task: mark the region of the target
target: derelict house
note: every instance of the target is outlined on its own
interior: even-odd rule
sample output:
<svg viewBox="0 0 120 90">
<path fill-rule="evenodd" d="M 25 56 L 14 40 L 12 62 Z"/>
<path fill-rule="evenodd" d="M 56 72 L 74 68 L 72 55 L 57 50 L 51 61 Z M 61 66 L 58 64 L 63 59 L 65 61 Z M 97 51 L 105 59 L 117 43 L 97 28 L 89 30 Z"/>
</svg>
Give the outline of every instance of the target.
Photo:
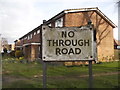
<svg viewBox="0 0 120 90">
<path fill-rule="evenodd" d="M 27 59 L 32 61 L 38 58 L 40 54 L 40 32 L 41 26 L 38 26 L 38 27 L 26 34 L 20 38 L 19 39 L 19 40 L 14 41 L 15 43 L 15 49 L 19 49 L 22 50 L 25 57 Z"/>
<path fill-rule="evenodd" d="M 98 60 L 110 60 L 114 58 L 114 46 L 113 29 L 117 26 L 106 16 L 96 7 L 97 8 L 88 8 L 74 9 L 70 9 L 64 10 L 53 17 L 47 21 L 44 21 L 44 25 L 45 24 L 51 27 L 77 27 L 84 26 L 88 24 L 88 22 L 91 22 L 94 26 L 94 28 L 96 32 L 97 51 Z M 15 47 L 17 48 L 21 48 L 23 51 L 26 58 L 30 60 L 33 60 L 41 56 L 40 55 L 41 47 L 40 49 L 41 43 L 40 32 L 42 24 L 36 28 L 28 33 L 17 40 L 15 42 Z"/>
</svg>

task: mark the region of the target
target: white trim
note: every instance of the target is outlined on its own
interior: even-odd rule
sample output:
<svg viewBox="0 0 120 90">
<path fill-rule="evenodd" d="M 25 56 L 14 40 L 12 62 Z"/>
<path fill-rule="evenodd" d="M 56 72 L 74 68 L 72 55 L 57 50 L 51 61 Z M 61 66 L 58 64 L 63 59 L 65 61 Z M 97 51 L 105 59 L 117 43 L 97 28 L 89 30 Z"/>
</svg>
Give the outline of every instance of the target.
<svg viewBox="0 0 120 90">
<path fill-rule="evenodd" d="M 51 19 L 54 20 L 55 20 L 60 17 L 64 14 L 72 12 L 76 12 L 87 11 L 96 11 L 97 12 L 107 20 L 113 27 L 117 27 L 109 18 L 100 11 L 97 7 L 92 7 L 94 8 L 85 8 L 73 9 L 69 9 L 63 10 L 63 12 L 59 14 L 58 14 L 52 18 L 47 21 L 46 24 L 47 24 L 51 23 Z"/>
<path fill-rule="evenodd" d="M 108 23 L 109 22 L 115 27 L 117 27 L 107 16 L 98 9 L 96 11 L 102 15 L 107 21 L 108 19 Z"/>
<path fill-rule="evenodd" d="M 20 48 L 24 46 L 14 46 Z"/>
<path fill-rule="evenodd" d="M 88 11 L 97 10 L 97 8 L 82 8 L 80 9 L 72 9 L 68 10 L 70 9 L 64 11 L 64 13 L 75 12 L 84 11 Z"/>
<path fill-rule="evenodd" d="M 41 43 L 26 43 L 28 44 L 23 44 L 23 46 L 34 45 L 41 45 Z"/>
</svg>

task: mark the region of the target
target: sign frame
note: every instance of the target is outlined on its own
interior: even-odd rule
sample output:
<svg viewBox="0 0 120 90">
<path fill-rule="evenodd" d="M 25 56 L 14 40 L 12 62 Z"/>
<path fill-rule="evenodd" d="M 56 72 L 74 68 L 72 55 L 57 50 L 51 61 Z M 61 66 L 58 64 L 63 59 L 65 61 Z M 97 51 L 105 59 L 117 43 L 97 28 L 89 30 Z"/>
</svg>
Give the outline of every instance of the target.
<svg viewBox="0 0 120 90">
<path fill-rule="evenodd" d="M 67 30 L 76 28 L 80 29 L 85 30 L 90 30 L 91 32 L 91 40 L 92 38 L 91 42 L 92 41 L 91 45 L 92 47 L 91 46 L 92 50 L 91 53 L 92 51 L 92 57 L 91 57 L 84 59 L 78 59 L 72 60 L 74 59 L 69 60 L 71 59 L 67 60 L 69 59 L 60 60 L 55 58 L 54 60 L 48 60 L 50 59 L 47 60 L 45 59 L 43 51 L 44 51 L 44 43 L 43 45 L 44 39 L 43 41 L 44 37 L 43 35 L 44 31 L 44 30 L 48 30 L 52 29 L 50 30 L 54 29 L 46 25 L 42 25 L 41 34 L 42 40 L 41 38 L 42 42 L 41 41 L 42 49 L 41 47 L 42 51 L 42 56 L 41 57 L 43 61 L 48 62 L 64 62 L 77 61 L 91 61 L 95 60 L 96 56 L 96 45 L 94 39 L 94 29 L 92 27 L 82 26 L 84 27 L 62 27 L 62 29 L 67 29 L 65 28 L 69 29 Z M 61 29 L 61 27 L 59 28 L 53 28 L 56 29 Z M 56 60 L 55 61 L 55 59 L 56 59 Z"/>
<path fill-rule="evenodd" d="M 88 85 L 89 83 L 89 88 L 93 88 L 93 79 L 92 66 L 92 61 L 95 61 L 96 56 L 97 58 L 96 51 L 96 42 L 94 36 L 95 36 L 94 29 L 90 27 L 89 28 L 92 32 L 92 54 L 94 57 L 95 58 L 91 58 L 83 60 L 63 60 L 65 61 L 61 60 L 63 61 L 59 60 L 58 62 L 65 62 L 70 61 L 68 62 L 77 61 L 88 61 L 89 63 L 88 70 L 89 68 L 89 80 Z M 42 30 L 44 30 L 48 28 L 51 28 L 45 25 L 43 25 L 41 31 L 41 35 L 40 38 L 41 36 L 41 41 L 42 45 L 41 48 L 42 52 L 41 57 L 43 64 L 43 88 L 47 88 L 47 62 L 54 62 L 53 60 L 45 61 L 43 55 L 43 37 Z M 82 27 L 83 29 L 85 28 L 83 27 Z M 54 61 L 56 62 L 58 61 Z"/>
</svg>

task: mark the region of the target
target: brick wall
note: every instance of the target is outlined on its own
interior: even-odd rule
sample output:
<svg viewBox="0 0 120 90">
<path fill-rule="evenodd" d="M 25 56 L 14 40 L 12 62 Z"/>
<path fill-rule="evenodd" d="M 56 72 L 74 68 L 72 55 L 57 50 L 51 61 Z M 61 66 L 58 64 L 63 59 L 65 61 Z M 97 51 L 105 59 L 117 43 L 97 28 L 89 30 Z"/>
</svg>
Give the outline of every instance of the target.
<svg viewBox="0 0 120 90">
<path fill-rule="evenodd" d="M 78 27 L 84 25 L 86 25 L 89 20 L 93 21 L 92 22 L 93 25 L 94 23 L 94 28 L 96 29 L 97 45 L 97 49 L 98 59 L 101 60 L 108 60 L 105 58 L 109 58 L 108 59 L 113 57 L 114 55 L 114 43 L 113 39 L 114 41 L 113 36 L 113 27 L 104 19 L 94 11 L 91 11 L 87 12 L 81 12 L 73 13 L 69 13 L 65 15 L 65 26 L 68 27 L 74 27 L 72 26 Z"/>
</svg>

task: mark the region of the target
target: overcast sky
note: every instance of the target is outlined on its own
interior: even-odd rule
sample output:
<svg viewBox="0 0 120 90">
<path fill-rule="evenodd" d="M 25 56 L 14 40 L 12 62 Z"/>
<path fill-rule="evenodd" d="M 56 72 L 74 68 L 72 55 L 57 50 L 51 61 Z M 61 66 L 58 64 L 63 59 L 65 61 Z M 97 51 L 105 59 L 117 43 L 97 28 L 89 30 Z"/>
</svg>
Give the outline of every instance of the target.
<svg viewBox="0 0 120 90">
<path fill-rule="evenodd" d="M 49 19 L 63 10 L 66 9 L 82 8 L 97 7 L 110 19 L 117 25 L 118 25 L 118 12 L 117 3 L 116 5 L 117 0 L 0 0 L 0 34 L 2 34 L 2 37 L 8 38 L 7 39 L 9 43 L 14 43 L 15 40 L 18 39 L 41 24 L 44 19 L 47 20 Z M 114 36 L 116 40 L 118 37 L 117 27 L 114 31 Z"/>
</svg>

